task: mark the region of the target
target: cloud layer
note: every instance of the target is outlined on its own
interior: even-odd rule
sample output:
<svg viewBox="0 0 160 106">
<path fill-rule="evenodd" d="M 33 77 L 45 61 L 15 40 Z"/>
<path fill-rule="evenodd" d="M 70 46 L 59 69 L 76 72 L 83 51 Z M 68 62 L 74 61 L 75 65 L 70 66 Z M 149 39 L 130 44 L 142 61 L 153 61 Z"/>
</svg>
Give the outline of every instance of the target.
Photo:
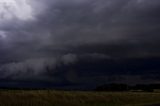
<svg viewBox="0 0 160 106">
<path fill-rule="evenodd" d="M 154 61 L 158 61 L 160 55 L 159 42 L 160 17 L 159 13 L 160 7 L 160 1 L 156 0 L 155 1 L 145 0 L 72 0 L 37 0 L 12 0 L 10 4 L 5 3 L 5 5 L 1 2 L 0 11 L 0 56 L 0 67 L 1 79 L 19 80 L 26 79 L 41 79 L 47 81 L 51 81 L 54 79 L 57 84 L 60 80 L 63 81 L 66 77 L 69 83 L 76 80 L 80 83 L 85 82 L 84 79 L 90 80 L 90 83 L 100 78 L 104 79 L 104 77 L 108 78 L 109 73 L 117 73 L 116 76 L 120 76 L 120 72 L 122 72 L 124 77 L 127 77 L 126 73 L 130 71 L 135 71 L 131 65 L 128 70 L 122 69 L 106 68 L 112 66 L 116 66 L 119 64 L 111 61 L 125 61 L 128 59 L 133 64 L 137 58 L 149 60 L 153 58 Z M 85 76 L 86 73 L 92 73 L 93 68 L 89 69 L 91 72 L 86 71 L 87 69 L 80 68 L 76 65 L 79 64 L 83 67 L 86 64 L 95 66 L 103 71 L 99 72 L 98 70 L 93 71 L 96 75 L 99 73 L 108 73 L 102 76 L 96 76 L 92 75 L 84 77 L 79 81 L 76 73 L 82 72 Z M 137 73 L 136 76 L 146 76 L 147 71 L 146 67 L 141 69 L 140 65 L 135 69 L 144 74 Z M 69 68 L 67 72 L 61 71 L 69 67 L 77 67 L 76 72 Z M 51 67 L 51 75 L 46 75 L 48 68 L 46 67 Z M 157 65 L 155 69 L 152 67 L 149 71 L 150 74 L 153 70 L 158 70 L 160 69 Z M 100 62 L 99 63 L 85 62 L 89 59 Z M 143 67 L 147 64 L 144 60 L 141 64 L 146 64 Z M 128 66 L 126 62 L 122 65 Z M 136 60 L 137 64 L 141 60 Z M 100 63 L 105 65 L 101 67 Z M 131 81 L 134 76 L 132 74 Z M 159 80 L 156 76 L 156 80 L 155 81 Z M 151 79 L 149 76 L 147 80 Z"/>
</svg>

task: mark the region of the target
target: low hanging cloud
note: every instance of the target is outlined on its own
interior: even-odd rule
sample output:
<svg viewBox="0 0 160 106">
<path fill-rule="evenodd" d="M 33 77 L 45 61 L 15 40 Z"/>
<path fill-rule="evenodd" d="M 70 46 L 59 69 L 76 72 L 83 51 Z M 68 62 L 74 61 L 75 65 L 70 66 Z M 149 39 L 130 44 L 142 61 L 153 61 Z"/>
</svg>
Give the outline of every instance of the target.
<svg viewBox="0 0 160 106">
<path fill-rule="evenodd" d="M 45 77 L 50 77 L 45 75 L 46 72 L 49 71 L 53 74 L 59 71 L 57 68 L 59 67 L 59 68 L 67 66 L 71 66 L 77 64 L 77 62 L 82 61 L 80 60 L 84 61 L 86 59 L 93 60 L 93 61 L 106 59 L 110 59 L 111 58 L 106 55 L 102 54 L 92 53 L 94 54 L 85 54 L 81 55 L 71 54 L 60 55 L 55 57 L 51 57 L 39 58 L 24 60 L 26 61 L 13 62 L 1 65 L 0 69 L 1 77 L 0 77 L 1 79 L 5 78 L 17 79 L 30 78 L 32 79 L 37 78 L 37 79 Z M 66 68 L 65 70 L 67 71 L 71 71 L 69 67 L 69 69 Z M 62 72 L 61 74 L 63 74 Z"/>
<path fill-rule="evenodd" d="M 77 57 L 75 56 L 77 55 L 71 54 L 67 54 L 65 55 L 56 57 L 46 58 L 30 59 L 24 61 L 18 62 L 14 62 L 2 65 L 0 68 L 1 77 L 0 78 L 3 79 L 3 78 L 5 79 L 9 78 L 10 79 L 27 79 L 29 78 L 34 79 L 34 78 L 36 79 L 40 79 L 44 77 L 48 77 L 49 76 L 45 76 L 45 72 L 46 74 L 49 69 L 50 71 L 51 69 L 52 73 L 56 73 L 57 72 L 56 67 L 57 67 L 62 64 L 65 65 L 69 65 L 75 62 L 76 62 Z"/>
</svg>

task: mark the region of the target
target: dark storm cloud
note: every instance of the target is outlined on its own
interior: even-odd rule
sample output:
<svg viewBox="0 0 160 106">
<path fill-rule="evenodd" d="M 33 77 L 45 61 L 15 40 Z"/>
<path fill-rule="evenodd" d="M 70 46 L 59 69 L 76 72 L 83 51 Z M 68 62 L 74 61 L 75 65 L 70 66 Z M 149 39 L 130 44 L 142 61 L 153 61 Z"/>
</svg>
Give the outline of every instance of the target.
<svg viewBox="0 0 160 106">
<path fill-rule="evenodd" d="M 29 79 L 56 80 L 55 82 L 61 80 L 66 80 L 70 82 L 76 81 L 80 83 L 84 82 L 86 78 L 90 83 L 100 78 L 108 77 L 107 81 L 109 81 L 108 75 L 111 75 L 117 73 L 116 77 L 121 74 L 126 74 L 128 71 L 118 65 L 120 63 L 115 63 L 116 59 L 124 60 L 127 58 L 147 58 L 149 61 L 151 57 L 159 57 L 160 55 L 159 43 L 160 17 L 159 13 L 160 9 L 160 1 L 156 0 L 153 1 L 149 0 L 82 0 L 38 0 L 40 1 L 29 0 L 28 2 L 32 10 L 32 14 L 33 20 L 22 20 L 15 18 L 9 21 L 0 22 L 0 62 L 1 66 L 0 71 L 1 75 L 0 79 L 22 79 L 24 78 Z M 140 69 L 140 65 L 137 70 L 141 71 L 143 74 L 147 73 L 145 68 Z M 77 69 L 65 71 L 67 67 L 77 67 Z M 77 74 L 82 71 L 85 76 L 78 77 Z M 88 62 L 88 59 L 99 61 L 96 63 Z M 86 66 L 87 63 L 90 68 L 79 68 L 84 66 Z M 134 72 L 135 71 L 131 65 L 131 69 L 127 68 Z M 99 76 L 95 76 L 99 73 L 103 73 Z M 150 73 L 153 69 L 153 66 L 149 71 Z M 103 71 L 98 72 L 98 68 Z M 134 80 L 133 75 L 130 80 Z M 87 73 L 94 74 L 89 76 Z M 123 65 L 128 64 L 125 61 Z M 90 67 L 94 64 L 94 68 Z M 120 68 L 112 68 L 117 66 Z M 96 71 L 89 72 L 94 69 Z M 159 70 L 158 65 L 156 70 Z M 136 73 L 136 76 L 141 73 Z M 78 66 L 74 64 L 81 64 Z M 136 60 L 130 60 L 134 62 Z M 142 74 L 139 78 L 141 79 Z M 47 69 L 48 67 L 52 69 Z M 105 72 L 106 74 L 102 76 Z"/>
<path fill-rule="evenodd" d="M 115 45 L 119 47 L 118 51 L 121 52 L 133 53 L 134 50 L 136 55 L 144 55 L 142 54 L 155 55 L 158 51 L 156 46 L 159 45 L 159 17 L 158 13 L 159 9 L 159 1 L 152 2 L 148 1 L 126 0 L 119 1 L 115 0 L 113 1 L 107 0 L 96 1 L 92 0 L 84 1 L 77 1 L 79 0 L 73 1 L 71 0 L 66 2 L 62 0 L 60 1 L 55 1 L 50 8 L 47 9 L 46 15 L 39 16 L 39 20 L 37 24 L 43 31 L 46 30 L 47 34 L 50 39 L 46 40 L 48 45 L 55 45 L 62 46 L 66 45 L 78 47 L 79 46 L 93 45 L 93 49 L 96 44 L 106 45 L 106 48 L 104 48 L 107 52 L 107 46 L 110 45 L 113 50 Z M 125 50 L 124 52 L 123 47 Z"/>
<path fill-rule="evenodd" d="M 159 37 L 159 15 L 158 17 L 159 5 L 159 1 L 151 2 L 147 0 L 146 1 L 130 0 L 123 0 L 119 1 L 115 0 L 112 1 L 108 0 L 99 0 L 101 1 L 89 0 L 85 1 L 73 0 L 66 1 L 62 0 L 58 1 L 58 0 L 53 1 L 41 1 L 38 3 L 35 1 L 31 2 L 35 12 L 36 21 L 32 22 L 22 22 L 15 23 L 15 25 L 6 29 L 8 36 L 8 44 L 16 47 L 14 50 L 18 48 L 22 43 L 24 49 L 28 50 L 27 47 L 34 51 L 38 49 L 59 49 L 66 50 L 66 45 L 70 46 L 74 46 L 78 48 L 78 46 L 88 45 L 95 46 L 96 44 L 100 44 L 108 46 L 109 45 L 114 48 L 114 45 L 121 46 L 120 50 L 124 46 L 130 46 L 126 48 L 126 52 L 129 47 L 128 52 L 135 47 L 142 48 L 146 50 L 140 50 L 140 52 L 152 53 L 149 51 L 153 51 L 158 48 L 153 46 L 157 45 Z M 37 13 L 39 8 L 42 13 Z M 148 51 L 148 46 L 151 46 Z M 23 49 L 19 51 L 24 51 Z"/>
</svg>

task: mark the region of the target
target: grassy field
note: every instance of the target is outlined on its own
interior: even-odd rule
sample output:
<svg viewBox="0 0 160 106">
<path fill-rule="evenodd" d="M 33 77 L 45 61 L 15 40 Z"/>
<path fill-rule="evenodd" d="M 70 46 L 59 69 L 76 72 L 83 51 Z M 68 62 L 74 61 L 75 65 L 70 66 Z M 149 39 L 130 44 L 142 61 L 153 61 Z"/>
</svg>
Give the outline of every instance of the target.
<svg viewBox="0 0 160 106">
<path fill-rule="evenodd" d="M 160 93 L 150 93 L 138 92 L 114 92 L 115 93 L 109 92 L 89 92 L 63 91 L 43 90 L 32 90 L 28 91 L 22 90 L 0 90 L 0 106 L 144 106 L 150 104 L 155 104 L 160 103 Z"/>
</svg>

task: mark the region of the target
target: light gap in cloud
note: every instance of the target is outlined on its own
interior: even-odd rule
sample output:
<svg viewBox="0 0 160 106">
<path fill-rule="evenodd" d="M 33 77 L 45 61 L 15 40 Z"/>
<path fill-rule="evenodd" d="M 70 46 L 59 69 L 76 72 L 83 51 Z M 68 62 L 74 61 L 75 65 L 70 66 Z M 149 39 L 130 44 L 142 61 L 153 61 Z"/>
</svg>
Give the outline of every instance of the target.
<svg viewBox="0 0 160 106">
<path fill-rule="evenodd" d="M 32 9 L 31 5 L 26 1 L 28 0 L 0 0 L 0 22 L 3 21 L 8 21 L 14 19 L 23 20 L 21 21 L 26 21 L 34 18 L 33 16 Z"/>
</svg>

